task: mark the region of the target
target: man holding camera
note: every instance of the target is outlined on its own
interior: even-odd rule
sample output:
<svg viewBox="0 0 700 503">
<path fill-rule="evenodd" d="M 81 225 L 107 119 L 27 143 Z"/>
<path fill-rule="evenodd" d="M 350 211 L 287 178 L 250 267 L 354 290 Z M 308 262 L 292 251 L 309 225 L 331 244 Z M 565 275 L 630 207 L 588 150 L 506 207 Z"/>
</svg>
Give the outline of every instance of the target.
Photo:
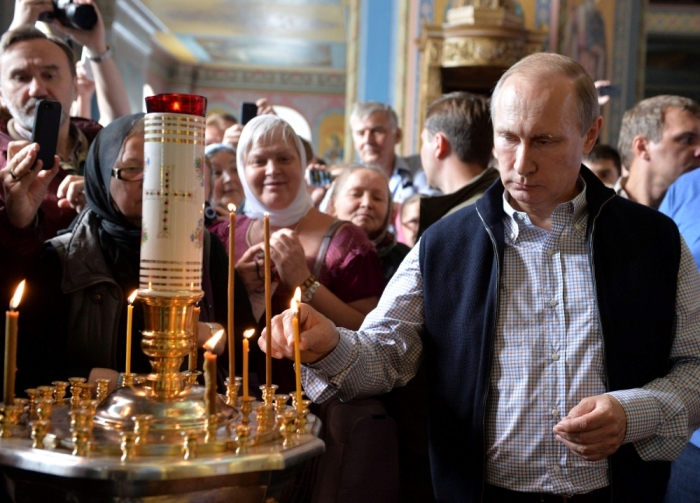
<svg viewBox="0 0 700 503">
<path fill-rule="evenodd" d="M 32 26 L 43 12 L 54 11 L 53 3 L 18 0 L 12 27 L 0 40 L 0 104 L 9 111 L 11 118 L 0 121 L 0 179 L 3 189 L 0 199 L 0 262 L 6 265 L 0 274 L 0 284 L 4 285 L 0 302 L 8 299 L 14 286 L 24 276 L 27 266 L 39 254 L 43 241 L 56 235 L 58 231 L 67 227 L 85 204 L 82 171 L 90 144 L 102 126 L 88 119 L 69 118 L 69 111 L 76 92 L 76 71 L 72 49 L 58 37 L 47 35 Z M 97 21 L 91 30 L 82 30 L 63 26 L 59 29 L 87 48 L 91 55 L 98 89 L 121 79 L 105 40 L 105 32 L 99 11 L 95 10 Z M 53 166 L 40 166 L 34 162 L 41 145 L 30 144 L 34 122 L 34 107 L 41 98 L 61 103 L 62 113 L 58 128 L 57 157 Z M 92 5 L 91 1 L 81 2 Z"/>
</svg>

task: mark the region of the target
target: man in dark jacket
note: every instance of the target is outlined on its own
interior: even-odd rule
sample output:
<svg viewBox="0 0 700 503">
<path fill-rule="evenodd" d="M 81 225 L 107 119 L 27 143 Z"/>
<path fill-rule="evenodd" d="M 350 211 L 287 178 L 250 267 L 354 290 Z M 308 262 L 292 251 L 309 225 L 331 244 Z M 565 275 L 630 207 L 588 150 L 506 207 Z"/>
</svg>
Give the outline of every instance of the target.
<svg viewBox="0 0 700 503">
<path fill-rule="evenodd" d="M 443 195 L 421 198 L 418 237 L 431 225 L 439 219 L 475 202 L 498 177 L 498 170 L 489 167 L 493 146 L 493 132 L 487 99 L 465 92 L 455 92 L 446 95 L 433 102 L 427 110 L 425 124 L 422 133 L 421 160 L 428 184 L 433 188 L 439 189 Z"/>
<path fill-rule="evenodd" d="M 549 53 L 536 53 L 508 69 L 495 88 L 491 106 L 494 129 L 494 149 L 501 177 L 476 203 L 433 224 L 410 253 L 357 333 L 339 328 L 305 304 L 300 315 L 305 392 L 316 401 L 380 393 L 405 383 L 424 359 L 429 389 L 431 469 L 437 501 L 465 502 L 663 502 L 671 461 L 681 452 L 700 417 L 700 273 L 674 222 L 658 212 L 617 196 L 580 163 L 583 155 L 592 149 L 602 124 L 595 88 L 586 71 L 572 59 Z M 273 356 L 293 357 L 290 311 L 273 319 Z"/>
</svg>

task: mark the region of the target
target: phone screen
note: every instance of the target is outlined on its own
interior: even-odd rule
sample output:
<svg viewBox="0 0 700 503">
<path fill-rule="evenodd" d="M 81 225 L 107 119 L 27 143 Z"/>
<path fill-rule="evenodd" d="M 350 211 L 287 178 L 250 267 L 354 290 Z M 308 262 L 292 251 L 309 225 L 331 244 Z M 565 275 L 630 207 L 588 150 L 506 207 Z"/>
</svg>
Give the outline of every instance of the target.
<svg viewBox="0 0 700 503">
<path fill-rule="evenodd" d="M 329 171 L 314 169 L 308 169 L 307 171 L 308 183 L 313 186 L 320 186 L 322 187 L 330 184 L 332 180 L 331 174 Z"/>
<path fill-rule="evenodd" d="M 37 155 L 37 160 L 41 160 L 43 164 L 41 169 L 48 170 L 53 167 L 56 150 L 61 117 L 61 112 L 62 108 L 59 102 L 47 100 L 39 100 L 35 106 L 34 121 L 31 141 L 39 144 L 40 149 Z"/>
<path fill-rule="evenodd" d="M 249 102 L 244 102 L 241 106 L 241 111 L 240 116 L 242 125 L 246 125 L 249 121 L 257 115 L 257 104 Z"/>
</svg>

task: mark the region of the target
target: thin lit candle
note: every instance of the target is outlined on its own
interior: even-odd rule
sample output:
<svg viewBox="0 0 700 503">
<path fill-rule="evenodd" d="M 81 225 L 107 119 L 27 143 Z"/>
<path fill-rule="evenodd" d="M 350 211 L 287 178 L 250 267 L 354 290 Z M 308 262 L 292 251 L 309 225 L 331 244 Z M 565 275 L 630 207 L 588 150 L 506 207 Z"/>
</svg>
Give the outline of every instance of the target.
<svg viewBox="0 0 700 503">
<path fill-rule="evenodd" d="M 4 378 L 4 389 L 3 400 L 5 405 L 13 405 L 15 396 L 14 391 L 15 386 L 16 364 L 17 338 L 19 313 L 17 309 L 21 300 L 25 285 L 25 279 L 18 285 L 10 302 L 9 309 L 6 313 L 5 338 L 5 354 L 4 367 L 5 371 Z"/>
<path fill-rule="evenodd" d="M 201 308 L 197 306 L 193 310 L 193 316 L 191 349 L 188 358 L 188 371 L 192 372 L 196 371 L 198 348 L 197 342 L 198 338 L 198 325 Z"/>
<path fill-rule="evenodd" d="M 294 347 L 295 368 L 296 386 L 296 398 L 297 412 L 301 413 L 303 409 L 302 397 L 301 374 L 300 338 L 299 323 L 299 315 L 301 299 L 301 289 L 297 287 L 291 304 L 291 308 L 293 311 L 293 325 Z"/>
<path fill-rule="evenodd" d="M 253 336 L 255 332 L 255 329 L 249 329 L 243 332 L 244 339 L 243 337 L 243 374 L 242 376 L 243 380 L 242 384 L 243 388 L 243 398 L 247 399 L 249 395 L 248 391 L 249 389 L 249 372 L 248 368 L 249 360 L 249 338 Z"/>
<path fill-rule="evenodd" d="M 130 375 L 131 371 L 131 358 L 132 336 L 133 307 L 133 302 L 135 301 L 138 291 L 134 290 L 128 298 L 127 316 L 126 339 L 126 354 L 125 373 Z"/>
<path fill-rule="evenodd" d="M 272 386 L 272 378 L 271 374 L 272 361 L 270 348 L 272 347 L 271 342 L 271 323 L 272 315 L 271 292 L 271 269 L 270 246 L 270 228 L 269 213 L 265 212 L 264 215 L 264 255 L 265 277 L 265 299 L 266 321 L 266 347 L 269 349 L 266 352 L 266 384 L 268 387 Z"/>
<path fill-rule="evenodd" d="M 205 409 L 208 416 L 215 415 L 216 411 L 217 379 L 217 356 L 212 352 L 215 346 L 224 334 L 224 330 L 220 328 L 204 345 L 205 352 L 204 357 L 205 394 Z"/>
<path fill-rule="evenodd" d="M 229 356 L 229 374 L 230 382 L 233 383 L 235 378 L 235 356 L 234 333 L 234 318 L 235 266 L 235 237 L 236 221 L 235 223 L 236 207 L 233 203 L 228 205 L 229 215 L 229 267 L 228 290 L 228 322 L 227 329 Z"/>
</svg>

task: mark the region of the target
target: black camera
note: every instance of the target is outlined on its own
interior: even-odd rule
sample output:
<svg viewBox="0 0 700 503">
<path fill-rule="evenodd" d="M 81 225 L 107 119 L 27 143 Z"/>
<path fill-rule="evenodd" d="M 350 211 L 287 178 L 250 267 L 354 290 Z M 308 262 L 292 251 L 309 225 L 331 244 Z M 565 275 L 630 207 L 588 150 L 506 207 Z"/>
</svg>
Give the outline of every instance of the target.
<svg viewBox="0 0 700 503">
<path fill-rule="evenodd" d="M 72 2 L 72 0 L 54 0 L 54 10 L 49 12 L 44 12 L 39 16 L 39 20 L 49 22 L 55 20 L 64 26 L 85 30 L 91 30 L 97 22 L 97 14 L 94 7 L 88 4 L 77 4 Z"/>
</svg>

